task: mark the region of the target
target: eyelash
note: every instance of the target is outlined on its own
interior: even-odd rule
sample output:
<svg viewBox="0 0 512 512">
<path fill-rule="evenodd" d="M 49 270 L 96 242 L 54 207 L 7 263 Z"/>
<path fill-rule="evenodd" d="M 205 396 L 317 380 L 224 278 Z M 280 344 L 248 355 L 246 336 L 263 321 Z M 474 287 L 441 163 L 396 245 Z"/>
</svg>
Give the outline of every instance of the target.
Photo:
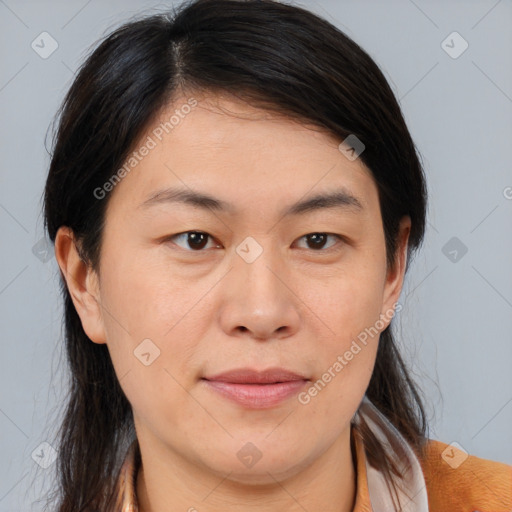
<svg viewBox="0 0 512 512">
<path fill-rule="evenodd" d="M 193 230 L 189 231 L 178 233 L 165 238 L 163 241 L 166 242 L 171 242 L 175 244 L 172 240 L 178 237 L 182 237 L 188 235 L 192 233 L 196 234 L 205 235 L 213 240 L 213 237 L 209 234 L 205 232 L 201 231 L 196 231 Z M 346 241 L 345 237 L 334 233 L 320 232 L 311 232 L 299 238 L 298 240 L 304 239 L 312 235 L 325 235 L 329 237 L 333 237 L 342 243 Z M 329 252 L 340 248 L 336 248 L 336 243 L 325 249 L 323 247 L 319 249 L 311 249 L 311 251 L 316 252 Z M 187 252 L 197 252 L 195 253 L 205 252 L 205 248 L 197 249 L 185 249 L 178 245 L 179 247 Z"/>
</svg>

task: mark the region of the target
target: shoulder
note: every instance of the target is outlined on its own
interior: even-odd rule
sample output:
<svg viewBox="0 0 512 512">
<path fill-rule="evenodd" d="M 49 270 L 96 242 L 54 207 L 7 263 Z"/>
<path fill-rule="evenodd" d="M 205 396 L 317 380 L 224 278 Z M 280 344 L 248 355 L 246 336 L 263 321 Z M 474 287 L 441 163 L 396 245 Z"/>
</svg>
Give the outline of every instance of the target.
<svg viewBox="0 0 512 512">
<path fill-rule="evenodd" d="M 512 466 L 500 462 L 488 460 L 467 454 L 463 449 L 437 440 L 429 439 L 425 448 L 424 457 L 420 457 L 420 462 L 424 475 L 426 484 L 430 510 L 455 510 L 462 512 L 512 512 Z"/>
</svg>

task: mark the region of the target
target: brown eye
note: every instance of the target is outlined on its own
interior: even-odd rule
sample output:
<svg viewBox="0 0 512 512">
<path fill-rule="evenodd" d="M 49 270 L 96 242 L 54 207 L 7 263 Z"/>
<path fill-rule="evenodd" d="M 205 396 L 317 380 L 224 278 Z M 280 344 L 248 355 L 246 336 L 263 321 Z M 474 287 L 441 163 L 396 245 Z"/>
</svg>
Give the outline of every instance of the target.
<svg viewBox="0 0 512 512">
<path fill-rule="evenodd" d="M 326 248 L 326 244 L 329 237 L 333 238 L 337 238 L 338 240 L 342 240 L 341 236 L 334 234 L 318 232 L 319 233 L 311 233 L 303 236 L 300 240 L 306 240 L 307 248 L 315 250 L 320 250 Z M 327 246 L 327 250 L 335 244 L 335 242 Z"/>
<path fill-rule="evenodd" d="M 198 251 L 204 249 L 207 244 L 208 240 L 211 236 L 205 232 L 195 231 L 187 231 L 189 232 L 180 233 L 168 238 L 168 240 L 172 240 L 177 245 L 187 250 Z M 179 241 L 186 246 L 184 246 L 176 242 L 177 239 Z"/>
</svg>

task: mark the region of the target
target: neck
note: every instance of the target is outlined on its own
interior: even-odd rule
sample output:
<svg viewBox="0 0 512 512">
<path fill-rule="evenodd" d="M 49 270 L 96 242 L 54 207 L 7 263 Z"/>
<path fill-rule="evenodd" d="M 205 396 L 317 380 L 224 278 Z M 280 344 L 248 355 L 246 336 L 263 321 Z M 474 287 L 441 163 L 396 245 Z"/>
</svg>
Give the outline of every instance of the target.
<svg viewBox="0 0 512 512">
<path fill-rule="evenodd" d="M 165 457 L 154 457 L 152 447 L 141 445 L 142 464 L 137 475 L 136 488 L 139 512 L 238 512 L 241 508 L 255 512 L 304 512 L 304 510 L 321 510 L 325 512 L 353 512 L 356 494 L 355 448 L 351 445 L 350 424 L 336 441 L 319 457 L 307 465 L 293 469 L 286 475 L 271 475 L 267 472 L 259 475 L 260 479 L 257 483 L 238 482 L 227 476 L 218 475 L 206 468 L 192 464 L 170 450 L 165 451 Z"/>
</svg>

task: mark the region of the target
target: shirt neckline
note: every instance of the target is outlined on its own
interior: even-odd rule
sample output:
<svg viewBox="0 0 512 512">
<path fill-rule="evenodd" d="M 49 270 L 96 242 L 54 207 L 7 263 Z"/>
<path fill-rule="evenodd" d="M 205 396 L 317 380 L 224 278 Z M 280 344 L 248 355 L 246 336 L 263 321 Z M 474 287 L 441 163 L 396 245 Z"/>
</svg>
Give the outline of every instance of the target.
<svg viewBox="0 0 512 512">
<path fill-rule="evenodd" d="M 395 459 L 399 466 L 403 466 L 404 460 L 409 464 L 410 470 L 406 472 L 404 492 L 400 492 L 401 499 L 405 498 L 406 506 L 403 510 L 409 512 L 429 512 L 425 481 L 420 463 L 413 450 L 399 432 L 370 401 L 365 395 L 350 425 L 351 431 L 350 436 L 352 459 L 354 464 L 356 480 L 356 491 L 354 505 L 352 512 L 372 512 L 373 509 L 382 510 L 388 509 L 392 502 L 389 487 L 381 472 L 370 466 L 366 456 L 364 444 L 361 433 L 354 425 L 363 417 L 372 431 L 377 437 L 388 454 Z M 140 448 L 136 437 L 130 445 L 126 453 L 118 478 L 118 498 L 116 510 L 120 512 L 139 512 L 136 490 L 137 475 L 141 465 Z"/>
</svg>

